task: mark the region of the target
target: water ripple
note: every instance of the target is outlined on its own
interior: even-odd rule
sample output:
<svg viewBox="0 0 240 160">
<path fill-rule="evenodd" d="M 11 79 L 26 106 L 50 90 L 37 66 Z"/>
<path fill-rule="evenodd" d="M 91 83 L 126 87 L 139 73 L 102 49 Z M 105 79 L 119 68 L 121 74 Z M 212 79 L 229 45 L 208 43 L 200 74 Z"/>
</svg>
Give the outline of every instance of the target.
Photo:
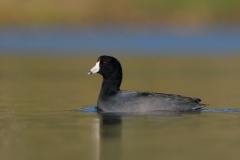
<svg viewBox="0 0 240 160">
<path fill-rule="evenodd" d="M 84 112 L 97 112 L 98 110 L 99 109 L 95 106 L 90 106 L 88 107 L 77 109 L 77 111 Z"/>
<path fill-rule="evenodd" d="M 198 112 L 209 113 L 240 113 L 240 108 L 221 108 L 217 109 L 205 109 L 201 111 Z M 95 106 L 91 106 L 87 107 L 78 109 L 78 111 L 85 112 L 97 112 L 98 110 L 99 109 Z"/>
<path fill-rule="evenodd" d="M 209 113 L 213 112 L 215 113 L 216 112 L 220 113 L 218 112 L 223 113 L 240 113 L 240 108 L 221 108 L 219 109 L 208 109 L 200 111 L 202 112 L 207 112 L 207 113 L 211 112 Z"/>
</svg>

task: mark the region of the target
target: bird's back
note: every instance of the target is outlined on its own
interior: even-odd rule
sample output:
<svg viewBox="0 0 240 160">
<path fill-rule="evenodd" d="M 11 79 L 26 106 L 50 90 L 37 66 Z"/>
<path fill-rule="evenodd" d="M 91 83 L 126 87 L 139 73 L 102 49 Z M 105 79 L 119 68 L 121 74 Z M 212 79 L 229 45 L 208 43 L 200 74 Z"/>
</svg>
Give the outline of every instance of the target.
<svg viewBox="0 0 240 160">
<path fill-rule="evenodd" d="M 193 98 L 172 94 L 157 93 L 151 92 L 140 92 L 124 91 L 120 91 L 114 95 L 111 96 L 103 99 L 99 96 L 98 102 L 98 106 L 101 110 L 109 112 L 142 112 L 163 111 L 190 111 L 203 108 L 203 107 L 207 105 L 201 104 L 199 103 L 201 100 L 197 98 Z"/>
</svg>

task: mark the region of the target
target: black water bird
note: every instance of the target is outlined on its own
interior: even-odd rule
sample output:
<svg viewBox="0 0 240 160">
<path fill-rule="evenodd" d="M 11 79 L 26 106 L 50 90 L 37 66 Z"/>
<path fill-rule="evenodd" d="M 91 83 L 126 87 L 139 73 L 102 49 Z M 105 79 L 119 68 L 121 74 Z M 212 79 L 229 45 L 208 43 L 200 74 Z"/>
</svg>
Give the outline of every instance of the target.
<svg viewBox="0 0 240 160">
<path fill-rule="evenodd" d="M 116 58 L 109 56 L 104 55 L 99 57 L 97 61 L 95 66 L 88 72 L 89 76 L 91 74 L 98 73 L 103 76 L 103 80 L 101 90 L 98 98 L 97 107 L 101 110 L 105 112 L 144 112 L 167 111 L 177 111 L 175 112 L 190 111 L 200 110 L 207 105 L 200 103 L 200 98 L 192 98 L 174 94 L 170 94 L 150 92 L 140 92 L 120 90 L 120 86 L 122 81 L 122 68 L 120 62 Z"/>
</svg>

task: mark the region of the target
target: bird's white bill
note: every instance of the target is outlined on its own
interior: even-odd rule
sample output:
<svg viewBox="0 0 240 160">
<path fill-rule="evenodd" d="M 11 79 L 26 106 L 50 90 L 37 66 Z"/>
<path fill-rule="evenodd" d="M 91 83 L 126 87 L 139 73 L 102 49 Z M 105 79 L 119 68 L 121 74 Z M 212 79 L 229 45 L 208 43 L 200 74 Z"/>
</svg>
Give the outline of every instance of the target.
<svg viewBox="0 0 240 160">
<path fill-rule="evenodd" d="M 96 62 L 96 64 L 88 73 L 88 75 L 96 73 L 100 70 L 100 61 Z"/>
</svg>

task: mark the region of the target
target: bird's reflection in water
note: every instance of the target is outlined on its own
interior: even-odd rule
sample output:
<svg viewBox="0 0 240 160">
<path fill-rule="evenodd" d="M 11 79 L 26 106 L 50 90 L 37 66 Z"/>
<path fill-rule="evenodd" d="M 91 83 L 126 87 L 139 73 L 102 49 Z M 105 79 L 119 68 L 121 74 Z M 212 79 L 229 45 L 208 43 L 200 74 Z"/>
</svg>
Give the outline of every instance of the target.
<svg viewBox="0 0 240 160">
<path fill-rule="evenodd" d="M 99 119 L 95 121 L 94 126 L 93 124 L 94 133 L 93 137 L 94 143 L 94 153 L 95 160 L 112 160 L 112 159 L 116 160 L 121 159 L 122 139 L 122 128 L 121 123 L 122 125 L 121 115 L 117 114 L 107 113 L 99 113 Z"/>
<path fill-rule="evenodd" d="M 127 117 L 144 116 L 148 116 L 155 117 L 153 116 L 161 117 L 165 116 L 163 117 L 179 116 L 187 114 L 200 114 L 200 112 L 174 112 L 158 111 L 160 112 L 139 113 L 110 113 L 98 112 L 98 118 L 93 124 L 93 130 L 94 136 L 93 134 L 94 149 L 93 153 L 95 158 L 93 159 L 96 160 L 112 160 L 112 159 L 116 160 L 121 159 L 122 151 L 122 117 Z"/>
</svg>

